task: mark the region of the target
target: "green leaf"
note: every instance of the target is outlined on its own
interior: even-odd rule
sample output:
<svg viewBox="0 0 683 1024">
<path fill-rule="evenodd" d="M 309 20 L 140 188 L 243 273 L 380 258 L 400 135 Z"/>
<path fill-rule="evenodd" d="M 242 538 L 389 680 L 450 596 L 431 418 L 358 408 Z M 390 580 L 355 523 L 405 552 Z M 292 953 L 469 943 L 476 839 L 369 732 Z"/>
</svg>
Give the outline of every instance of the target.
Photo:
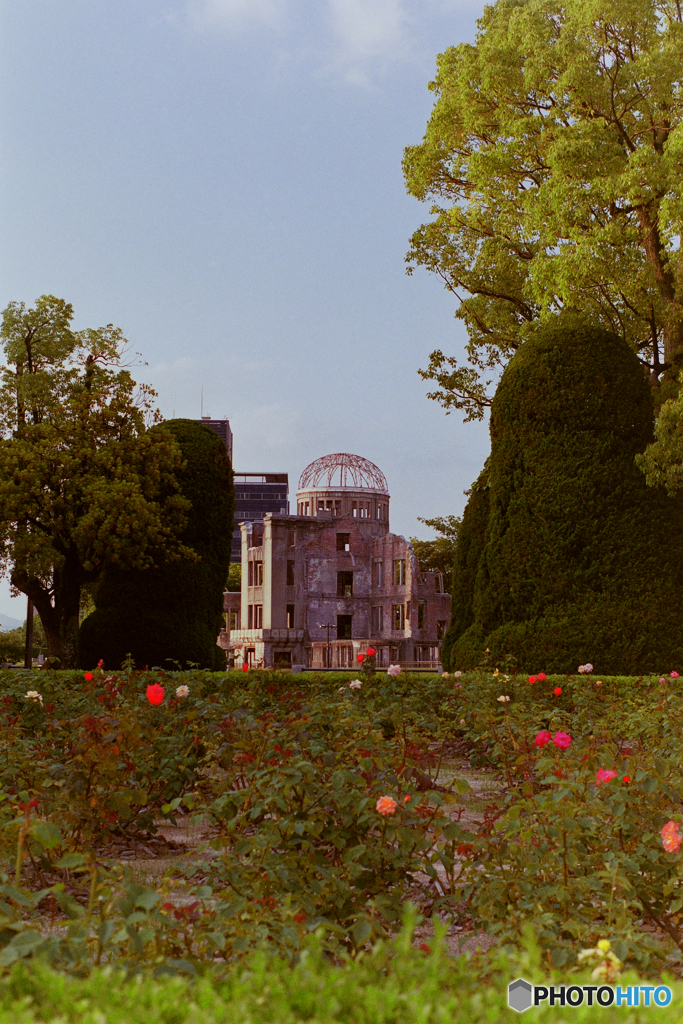
<svg viewBox="0 0 683 1024">
<path fill-rule="evenodd" d="M 146 890 L 135 899 L 135 906 L 149 911 L 153 909 L 160 900 L 161 898 L 157 893 L 152 890 Z"/>
<path fill-rule="evenodd" d="M 86 863 L 86 859 L 84 855 L 79 853 L 68 853 L 61 858 L 56 863 L 56 867 L 63 869 L 72 869 L 80 867 Z"/>
<path fill-rule="evenodd" d="M 361 918 L 357 920 L 352 929 L 352 934 L 356 947 L 360 947 L 366 943 L 372 934 L 372 924 L 365 918 Z"/>
<path fill-rule="evenodd" d="M 31 827 L 31 834 L 41 845 L 44 849 L 49 850 L 57 846 L 62 845 L 64 841 L 59 828 L 50 822 L 43 820 L 36 820 Z"/>
<path fill-rule="evenodd" d="M 563 947 L 555 947 L 551 953 L 551 962 L 554 967 L 561 967 L 566 963 L 569 958 L 569 954 L 567 949 Z"/>
<path fill-rule="evenodd" d="M 113 935 L 116 929 L 116 923 L 109 918 L 101 924 L 98 930 L 98 938 L 103 948 L 106 947 Z"/>
<path fill-rule="evenodd" d="M 71 920 L 76 920 L 85 916 L 86 911 L 82 905 L 70 894 L 66 893 L 61 884 L 54 886 L 52 890 L 54 897 L 63 913 Z"/>
</svg>

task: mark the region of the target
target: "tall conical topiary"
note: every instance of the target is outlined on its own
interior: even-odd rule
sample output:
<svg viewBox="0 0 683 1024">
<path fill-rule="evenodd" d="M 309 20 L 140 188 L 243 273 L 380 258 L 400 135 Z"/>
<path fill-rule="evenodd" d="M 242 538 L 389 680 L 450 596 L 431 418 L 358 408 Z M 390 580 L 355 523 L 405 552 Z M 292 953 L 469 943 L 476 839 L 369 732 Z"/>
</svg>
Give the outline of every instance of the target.
<svg viewBox="0 0 683 1024">
<path fill-rule="evenodd" d="M 457 536 L 455 556 L 452 574 L 450 621 L 442 642 L 441 659 L 445 670 L 457 667 L 452 661 L 452 650 L 455 643 L 474 623 L 474 595 L 477 572 L 485 544 L 489 507 L 489 469 L 485 467 L 478 479 L 472 486 L 468 503 L 465 509 Z"/>
<path fill-rule="evenodd" d="M 471 602 L 472 622 L 449 643 L 451 668 L 477 665 L 487 647 L 494 662 L 512 654 L 522 669 L 569 672 L 588 660 L 604 673 L 641 673 L 683 665 L 683 645 L 677 608 L 683 592 L 683 514 L 680 500 L 668 497 L 662 489 L 648 488 L 634 460 L 653 438 L 653 405 L 649 387 L 639 361 L 622 339 L 601 330 L 558 323 L 542 330 L 523 345 L 505 371 L 493 403 L 491 417 L 491 453 L 488 463 L 488 508 L 480 507 L 476 532 L 485 536 L 473 584 L 471 570 L 458 575 L 466 592 L 459 603 Z"/>
<path fill-rule="evenodd" d="M 191 501 L 192 508 L 181 540 L 199 555 L 199 561 L 182 560 L 167 563 L 157 568 L 141 571 L 108 570 L 98 586 L 95 595 L 96 610 L 82 622 L 80 634 L 80 661 L 86 667 L 91 667 L 102 658 L 108 668 L 118 668 L 129 652 L 137 665 L 172 667 L 175 662 L 186 668 L 191 662 L 208 669 L 225 668 L 225 655 L 215 644 L 223 623 L 223 596 L 229 568 L 234 511 L 233 474 L 225 444 L 209 427 L 191 420 L 169 420 L 154 428 L 170 431 L 180 447 L 185 461 L 185 468 L 178 476 L 182 495 Z"/>
</svg>

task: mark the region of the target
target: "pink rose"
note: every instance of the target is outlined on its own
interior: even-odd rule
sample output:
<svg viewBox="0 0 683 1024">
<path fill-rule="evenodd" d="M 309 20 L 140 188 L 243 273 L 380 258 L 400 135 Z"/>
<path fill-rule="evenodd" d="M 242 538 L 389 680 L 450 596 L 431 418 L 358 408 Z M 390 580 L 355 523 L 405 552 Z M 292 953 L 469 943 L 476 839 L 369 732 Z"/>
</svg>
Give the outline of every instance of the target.
<svg viewBox="0 0 683 1024">
<path fill-rule="evenodd" d="M 558 731 L 552 738 L 555 745 L 561 749 L 567 749 L 571 744 L 572 740 L 570 735 L 564 731 Z"/>
<path fill-rule="evenodd" d="M 541 748 L 551 741 L 552 738 L 550 732 L 546 730 L 542 730 L 538 732 L 538 733 L 534 741 L 534 745 Z"/>
<path fill-rule="evenodd" d="M 611 769 L 607 770 L 603 769 L 599 769 L 596 776 L 596 785 L 600 785 L 609 781 L 617 776 L 617 772 Z"/>
</svg>

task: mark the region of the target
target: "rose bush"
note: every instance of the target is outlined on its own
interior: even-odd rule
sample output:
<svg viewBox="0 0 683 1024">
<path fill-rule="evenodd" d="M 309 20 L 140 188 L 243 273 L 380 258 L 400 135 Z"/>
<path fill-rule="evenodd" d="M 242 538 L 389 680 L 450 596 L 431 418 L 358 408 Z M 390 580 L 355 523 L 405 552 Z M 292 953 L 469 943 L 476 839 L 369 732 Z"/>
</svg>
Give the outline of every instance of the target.
<svg viewBox="0 0 683 1024">
<path fill-rule="evenodd" d="M 376 672 L 354 687 L 354 673 L 296 675 L 252 669 L 248 672 L 110 673 L 3 672 L 0 678 L 0 853 L 13 873 L 18 863 L 20 885 L 2 896 L 15 922 L 3 938 L 10 959 L 32 949 L 30 940 L 15 938 L 30 927 L 31 902 L 39 892 L 51 892 L 65 915 L 70 908 L 83 957 L 174 958 L 200 963 L 217 953 L 230 959 L 263 942 L 294 956 L 308 930 L 322 928 L 327 949 L 357 951 L 371 938 L 395 929 L 406 894 L 417 881 L 431 887 L 435 909 L 490 931 L 506 949 L 518 945 L 530 923 L 550 963 L 567 971 L 577 963 L 580 951 L 609 938 L 620 959 L 651 972 L 661 965 L 677 969 L 683 947 L 683 741 L 680 735 L 683 685 L 673 668 L 648 679 L 594 678 L 587 670 L 569 677 L 515 677 L 496 670 L 451 677 Z M 113 836 L 137 835 L 189 811 L 210 828 L 211 860 L 200 859 L 184 868 L 183 901 L 136 887 L 114 864 L 90 854 Z M 454 751 L 493 771 L 497 782 L 482 806 L 463 816 L 465 783 L 451 775 Z M 90 904 L 40 880 L 48 871 L 83 871 L 103 898 L 104 918 L 83 923 Z M 123 918 L 115 896 L 123 890 L 133 893 Z M 150 703 L 147 690 L 163 694 L 161 703 Z M 450 759 L 447 783 L 438 770 Z"/>
</svg>

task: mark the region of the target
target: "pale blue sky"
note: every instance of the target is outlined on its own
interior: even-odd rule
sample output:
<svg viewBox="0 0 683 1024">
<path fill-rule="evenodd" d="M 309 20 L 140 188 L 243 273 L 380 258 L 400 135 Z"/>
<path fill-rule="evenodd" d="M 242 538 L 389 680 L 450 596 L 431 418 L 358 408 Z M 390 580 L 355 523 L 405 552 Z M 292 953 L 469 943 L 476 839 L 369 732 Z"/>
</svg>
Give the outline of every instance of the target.
<svg viewBox="0 0 683 1024">
<path fill-rule="evenodd" d="M 458 355 L 465 339 L 450 297 L 430 274 L 405 275 L 404 258 L 411 232 L 428 216 L 428 209 L 406 196 L 401 171 L 402 147 L 420 140 L 434 99 L 427 89 L 438 51 L 471 39 L 484 4 L 438 0 L 26 0 L 0 0 L 1 205 L 4 243 L 0 266 L 0 306 L 51 292 L 74 303 L 77 328 L 115 323 L 149 364 L 138 376 L 156 386 L 163 415 L 199 417 L 202 384 L 205 414 L 229 417 L 234 432 L 236 470 L 289 472 L 292 499 L 300 473 L 309 462 L 332 451 L 351 451 L 377 462 L 390 481 L 392 530 L 407 535 L 433 536 L 415 517 L 460 513 L 489 448 L 487 427 L 463 422 L 424 397 L 428 389 L 416 374 L 435 347 Z M 20 617 L 25 604 L 0 583 L 0 610 Z"/>
</svg>

